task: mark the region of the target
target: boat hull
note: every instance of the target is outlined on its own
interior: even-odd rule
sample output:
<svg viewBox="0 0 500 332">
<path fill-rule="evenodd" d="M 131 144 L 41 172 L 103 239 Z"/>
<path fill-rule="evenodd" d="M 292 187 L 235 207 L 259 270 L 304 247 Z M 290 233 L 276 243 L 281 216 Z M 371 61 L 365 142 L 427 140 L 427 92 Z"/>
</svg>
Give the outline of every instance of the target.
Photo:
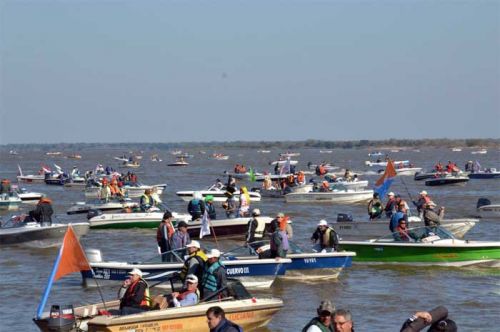
<svg viewBox="0 0 500 332">
<path fill-rule="evenodd" d="M 367 190 L 365 191 L 351 192 L 347 191 L 331 192 L 320 192 L 298 193 L 292 193 L 285 195 L 285 202 L 290 203 L 321 203 L 340 204 L 361 203 L 366 202 L 372 198 L 373 194 L 373 190 Z"/>
<path fill-rule="evenodd" d="M 199 191 L 204 198 L 209 195 L 213 196 L 213 201 L 218 202 L 224 202 L 228 199 L 225 195 L 226 191 L 222 190 L 202 190 L 204 191 Z M 191 201 L 193 198 L 194 191 L 180 191 L 175 194 L 179 197 L 184 201 L 187 202 Z M 252 202 L 261 201 L 261 196 L 258 192 L 248 192 L 250 197 L 250 201 Z M 235 201 L 239 201 L 240 192 L 236 191 L 233 196 Z"/>
<path fill-rule="evenodd" d="M 19 175 L 21 176 L 17 176 L 18 182 L 29 183 L 44 183 L 45 181 L 45 176 L 43 175 Z"/>
<path fill-rule="evenodd" d="M 425 181 L 425 185 L 428 186 L 433 186 L 448 185 L 465 183 L 469 181 L 469 177 L 458 177 L 456 178 L 441 178 L 429 179 Z"/>
<path fill-rule="evenodd" d="M 471 179 L 500 179 L 500 172 L 478 172 L 474 173 L 469 173 L 468 176 Z"/>
<path fill-rule="evenodd" d="M 492 204 L 490 205 L 484 205 L 476 209 L 480 217 L 486 219 L 500 219 L 500 204 Z"/>
<path fill-rule="evenodd" d="M 353 252 L 335 252 L 333 253 L 311 253 L 289 254 L 286 256 L 292 260 L 292 263 L 286 267 L 286 274 L 279 277 L 286 279 L 309 280 L 320 280 L 337 278 L 341 271 L 346 267 L 350 267 L 352 264 L 352 258 L 356 254 Z"/>
<path fill-rule="evenodd" d="M 32 247 L 43 248 L 57 246 L 61 244 L 67 229 L 67 224 L 52 224 L 52 226 L 39 226 L 38 224 L 31 227 L 23 227 L 1 230 L 0 231 L 0 245 L 20 245 Z M 79 237 L 86 234 L 89 229 L 89 223 L 73 223 L 72 226 L 77 236 Z"/>
</svg>

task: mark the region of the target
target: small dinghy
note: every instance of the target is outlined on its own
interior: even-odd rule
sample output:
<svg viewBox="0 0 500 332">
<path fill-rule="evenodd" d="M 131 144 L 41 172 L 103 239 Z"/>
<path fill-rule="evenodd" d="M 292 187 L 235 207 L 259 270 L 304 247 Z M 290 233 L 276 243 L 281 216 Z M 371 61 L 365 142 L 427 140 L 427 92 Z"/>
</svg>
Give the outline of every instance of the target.
<svg viewBox="0 0 500 332">
<path fill-rule="evenodd" d="M 183 156 L 177 156 L 176 161 L 174 163 L 170 163 L 166 165 L 169 166 L 174 166 L 174 167 L 178 166 L 182 167 L 184 166 L 188 166 L 189 164 L 184 158 Z"/>
<path fill-rule="evenodd" d="M 80 214 L 87 213 L 91 210 L 110 211 L 116 211 L 125 209 L 129 208 L 131 209 L 136 208 L 140 205 L 136 202 L 133 202 L 129 199 L 122 202 L 116 201 L 105 202 L 98 200 L 91 202 L 77 202 L 70 207 L 67 211 L 67 214 L 71 215 L 72 214 Z"/>
</svg>

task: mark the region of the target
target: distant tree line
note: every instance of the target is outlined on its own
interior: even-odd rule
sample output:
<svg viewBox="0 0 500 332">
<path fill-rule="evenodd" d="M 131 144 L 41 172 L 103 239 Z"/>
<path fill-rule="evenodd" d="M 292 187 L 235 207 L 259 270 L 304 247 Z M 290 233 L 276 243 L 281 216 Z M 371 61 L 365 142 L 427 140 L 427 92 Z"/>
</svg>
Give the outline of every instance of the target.
<svg viewBox="0 0 500 332">
<path fill-rule="evenodd" d="M 286 150 L 305 148 L 336 149 L 363 149 L 404 148 L 446 147 L 469 147 L 500 148 L 500 139 L 479 139 L 475 138 L 463 139 L 453 139 L 441 138 L 439 139 L 422 139 L 416 140 L 408 139 L 362 140 L 330 141 L 309 139 L 304 141 L 237 141 L 219 142 L 215 141 L 207 142 L 197 142 L 133 143 L 68 143 L 46 144 L 12 144 L 2 145 L 8 149 L 25 149 L 44 150 L 49 149 L 79 151 L 86 149 L 120 149 L 131 150 L 179 149 L 192 148 L 209 148 L 213 149 L 222 148 L 248 148 L 267 149 L 274 148 Z"/>
</svg>

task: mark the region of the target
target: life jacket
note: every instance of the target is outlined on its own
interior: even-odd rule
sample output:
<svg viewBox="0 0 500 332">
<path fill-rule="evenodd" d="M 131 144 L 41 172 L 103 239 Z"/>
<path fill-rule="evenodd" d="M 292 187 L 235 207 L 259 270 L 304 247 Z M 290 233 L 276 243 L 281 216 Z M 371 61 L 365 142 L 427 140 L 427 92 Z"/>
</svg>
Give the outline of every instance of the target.
<svg viewBox="0 0 500 332">
<path fill-rule="evenodd" d="M 333 332 L 334 330 L 334 328 L 332 326 L 328 327 L 323 324 L 319 319 L 318 317 L 314 317 L 302 330 L 302 332 L 306 332 L 311 326 L 315 326 L 319 328 L 322 332 Z"/>
<path fill-rule="evenodd" d="M 263 237 L 265 228 L 265 223 L 257 218 L 255 216 L 254 221 L 255 223 L 256 221 L 257 226 L 254 233 L 254 238 L 259 238 L 259 239 Z M 250 234 L 251 228 L 251 226 L 252 222 L 250 222 L 248 231 Z"/>
<path fill-rule="evenodd" d="M 335 234 L 334 230 L 330 227 L 328 227 L 322 235 L 322 242 L 321 244 L 322 248 L 332 247 L 334 246 L 334 242 L 332 237 L 336 235 Z"/>
<path fill-rule="evenodd" d="M 150 197 L 148 195 L 144 194 L 141 197 L 141 205 L 152 205 L 150 201 Z"/>
<path fill-rule="evenodd" d="M 195 274 L 198 278 L 198 280 L 202 280 L 203 278 L 204 267 L 205 263 L 207 260 L 207 258 L 204 252 L 200 250 L 199 250 L 195 253 L 190 255 L 186 260 L 183 266 L 180 274 L 180 278 L 184 281 L 188 273 L 189 264 L 191 259 L 195 259 L 198 261 L 199 267 Z"/>
<path fill-rule="evenodd" d="M 182 301 L 185 297 L 191 293 L 192 293 L 196 294 L 197 298 L 197 303 L 198 301 L 200 296 L 199 291 L 197 288 L 193 290 L 186 290 L 183 292 L 179 293 L 179 294 L 176 298 L 178 299 L 176 300 Z"/>
<path fill-rule="evenodd" d="M 149 290 L 149 286 L 145 280 L 141 278 L 137 281 L 131 284 L 127 289 L 125 293 L 124 298 L 127 299 L 133 297 L 135 294 L 135 289 L 137 285 L 141 282 L 143 282 L 146 286 L 143 299 L 141 300 L 140 305 L 142 307 L 149 307 L 151 304 L 150 294 Z"/>
<path fill-rule="evenodd" d="M 203 280 L 202 284 L 204 288 L 208 289 L 209 291 L 214 292 L 218 290 L 217 280 L 214 274 L 214 273 L 219 267 L 223 266 L 220 261 L 215 261 L 206 271 L 206 273 L 204 273 Z"/>
</svg>

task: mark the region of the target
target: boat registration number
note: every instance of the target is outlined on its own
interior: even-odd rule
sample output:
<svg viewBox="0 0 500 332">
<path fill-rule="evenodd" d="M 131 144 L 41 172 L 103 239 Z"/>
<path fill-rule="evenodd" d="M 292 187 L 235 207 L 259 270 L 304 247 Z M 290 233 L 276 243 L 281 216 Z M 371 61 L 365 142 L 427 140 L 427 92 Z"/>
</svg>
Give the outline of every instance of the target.
<svg viewBox="0 0 500 332">
<path fill-rule="evenodd" d="M 316 263 L 316 258 L 304 258 L 304 263 L 308 264 L 309 263 Z"/>
</svg>

